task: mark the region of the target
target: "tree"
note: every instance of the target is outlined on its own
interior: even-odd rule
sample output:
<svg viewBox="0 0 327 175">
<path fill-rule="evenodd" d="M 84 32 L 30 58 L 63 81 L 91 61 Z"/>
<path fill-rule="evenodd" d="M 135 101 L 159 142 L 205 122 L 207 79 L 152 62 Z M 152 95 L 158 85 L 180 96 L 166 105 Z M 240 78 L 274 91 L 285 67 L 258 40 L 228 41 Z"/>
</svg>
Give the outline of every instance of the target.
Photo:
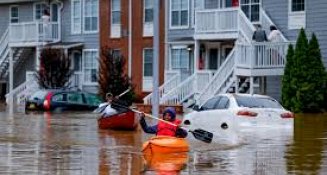
<svg viewBox="0 0 327 175">
<path fill-rule="evenodd" d="M 284 70 L 284 74 L 282 78 L 282 103 L 285 108 L 290 109 L 292 108 L 291 99 L 295 97 L 295 90 L 291 83 L 292 81 L 293 76 L 292 75 L 292 69 L 294 65 L 295 60 L 294 59 L 294 50 L 292 45 L 290 44 L 288 48 L 288 50 L 286 58 L 286 65 Z"/>
<path fill-rule="evenodd" d="M 304 30 L 302 28 L 299 35 L 297 40 L 296 47 L 294 53 L 292 47 L 290 46 L 288 51 L 287 58 L 287 62 L 285 67 L 284 74 L 282 82 L 282 98 L 283 104 L 286 108 L 291 110 L 297 113 L 302 112 L 320 112 L 324 107 L 324 103 L 326 96 L 325 88 L 326 84 L 326 75 L 324 67 L 321 59 L 321 55 L 318 41 L 315 35 L 313 34 L 309 44 Z"/>
<path fill-rule="evenodd" d="M 322 59 L 319 44 L 316 36 L 313 32 L 308 48 L 308 59 L 307 66 L 311 68 L 307 71 L 306 78 L 307 78 L 306 89 L 306 94 L 307 94 L 304 102 L 305 102 L 303 109 L 304 112 L 317 112 L 322 110 L 324 106 L 324 98 L 325 88 L 323 88 L 326 82 L 325 78 L 324 78 L 326 75 L 324 66 L 322 62 Z"/>
<path fill-rule="evenodd" d="M 132 89 L 126 94 L 119 98 L 125 102 L 129 105 L 131 105 L 131 104 L 135 98 L 134 85 L 133 86 L 131 79 L 125 74 L 124 69 L 126 62 L 125 58 L 120 55 L 116 55 L 114 54 L 112 49 L 108 48 L 102 48 L 100 61 L 99 74 L 99 78 L 98 82 L 99 86 L 99 95 L 105 99 L 105 94 L 109 92 L 116 96 L 120 94 L 129 88 Z"/>
<path fill-rule="evenodd" d="M 69 86 L 69 80 L 72 74 L 72 70 L 70 68 L 71 62 L 70 58 L 65 55 L 63 51 L 59 49 L 45 48 L 41 50 L 40 59 L 40 67 L 38 71 L 37 72 L 36 77 L 40 86 L 41 87 L 46 89 L 61 88 L 65 88 Z"/>
</svg>

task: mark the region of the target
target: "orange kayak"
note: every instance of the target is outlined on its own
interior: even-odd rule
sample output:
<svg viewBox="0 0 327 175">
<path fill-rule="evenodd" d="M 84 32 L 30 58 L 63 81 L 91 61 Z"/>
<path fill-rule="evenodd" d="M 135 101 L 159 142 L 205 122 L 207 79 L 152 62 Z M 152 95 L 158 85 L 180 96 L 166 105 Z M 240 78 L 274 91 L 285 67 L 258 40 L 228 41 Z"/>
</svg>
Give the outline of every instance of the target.
<svg viewBox="0 0 327 175">
<path fill-rule="evenodd" d="M 157 137 L 152 137 L 151 139 L 147 141 L 143 144 L 143 148 L 142 150 L 144 154 L 150 154 L 159 153 L 163 154 L 168 153 L 175 153 L 188 152 L 189 150 L 189 145 L 186 139 L 182 138 L 178 138 L 166 136 L 155 136 Z"/>
<path fill-rule="evenodd" d="M 164 136 L 156 136 L 147 141 L 143 145 L 143 150 L 144 159 L 147 165 L 152 169 L 156 171 L 161 173 L 165 172 L 167 173 L 171 171 L 178 171 L 182 169 L 188 160 L 189 143 L 185 140 L 187 139 Z"/>
</svg>

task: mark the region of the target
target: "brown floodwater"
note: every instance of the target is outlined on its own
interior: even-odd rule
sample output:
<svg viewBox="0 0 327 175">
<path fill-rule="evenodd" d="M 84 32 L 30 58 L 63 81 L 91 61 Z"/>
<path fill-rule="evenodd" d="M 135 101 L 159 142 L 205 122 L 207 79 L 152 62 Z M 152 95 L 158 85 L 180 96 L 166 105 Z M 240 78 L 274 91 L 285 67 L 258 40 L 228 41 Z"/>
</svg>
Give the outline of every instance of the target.
<svg viewBox="0 0 327 175">
<path fill-rule="evenodd" d="M 29 114 L 19 113 L 10 114 L 3 108 L 0 114 L 0 174 L 54 174 L 93 175 L 97 174 L 106 175 L 163 174 L 200 174 L 272 174 L 325 174 L 327 170 L 327 115 L 296 115 L 294 134 L 289 132 L 275 132 L 270 130 L 261 134 L 248 134 L 244 140 L 244 143 L 234 146 L 199 144 L 194 145 L 190 142 L 191 148 L 190 153 L 171 156 L 168 155 L 158 159 L 154 167 L 154 162 L 146 162 L 141 153 L 142 143 L 151 136 L 143 133 L 140 129 L 133 131 L 121 131 L 99 130 L 97 126 L 97 115 L 90 113 L 58 113 L 54 114 L 48 113 L 35 113 Z"/>
</svg>

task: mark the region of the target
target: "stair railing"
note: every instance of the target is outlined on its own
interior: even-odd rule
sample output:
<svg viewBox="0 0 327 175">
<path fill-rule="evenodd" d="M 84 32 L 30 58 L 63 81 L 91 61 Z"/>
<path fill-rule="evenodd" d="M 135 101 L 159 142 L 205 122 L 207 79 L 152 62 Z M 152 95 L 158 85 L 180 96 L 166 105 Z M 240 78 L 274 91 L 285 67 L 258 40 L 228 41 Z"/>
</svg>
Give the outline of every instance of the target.
<svg viewBox="0 0 327 175">
<path fill-rule="evenodd" d="M 223 86 L 232 74 L 233 71 L 235 66 L 235 49 L 236 51 L 235 46 L 234 48 L 230 53 L 224 62 L 215 74 L 211 80 L 205 87 L 199 95 L 196 103 L 201 106 L 202 105 L 210 98 L 212 97 L 220 91 L 223 87 Z"/>
</svg>

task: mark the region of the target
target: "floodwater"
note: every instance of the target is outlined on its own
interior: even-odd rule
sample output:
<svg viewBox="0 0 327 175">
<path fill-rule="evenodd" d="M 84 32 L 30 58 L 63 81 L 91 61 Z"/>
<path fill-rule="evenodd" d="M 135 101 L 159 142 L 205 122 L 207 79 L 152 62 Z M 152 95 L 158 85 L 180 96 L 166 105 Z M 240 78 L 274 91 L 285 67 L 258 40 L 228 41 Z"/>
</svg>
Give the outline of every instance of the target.
<svg viewBox="0 0 327 175">
<path fill-rule="evenodd" d="M 271 130 L 261 134 L 248 134 L 243 143 L 235 146 L 212 145 L 208 144 L 198 145 L 191 145 L 190 153 L 171 156 L 167 155 L 158 159 L 154 167 L 152 162 L 146 162 L 142 155 L 141 150 L 142 143 L 150 137 L 139 129 L 135 131 L 120 131 L 98 130 L 96 115 L 91 113 L 67 113 L 61 114 L 39 113 L 30 114 L 18 113 L 11 115 L 3 109 L 0 113 L 0 174 L 31 174 L 88 175 L 98 174 L 106 175 L 169 174 L 197 174 L 201 175 L 208 174 L 270 174 L 274 175 L 291 174 L 326 174 L 327 170 L 327 115 L 310 115 L 296 116 L 294 134 L 289 132 L 275 132 Z"/>
</svg>

